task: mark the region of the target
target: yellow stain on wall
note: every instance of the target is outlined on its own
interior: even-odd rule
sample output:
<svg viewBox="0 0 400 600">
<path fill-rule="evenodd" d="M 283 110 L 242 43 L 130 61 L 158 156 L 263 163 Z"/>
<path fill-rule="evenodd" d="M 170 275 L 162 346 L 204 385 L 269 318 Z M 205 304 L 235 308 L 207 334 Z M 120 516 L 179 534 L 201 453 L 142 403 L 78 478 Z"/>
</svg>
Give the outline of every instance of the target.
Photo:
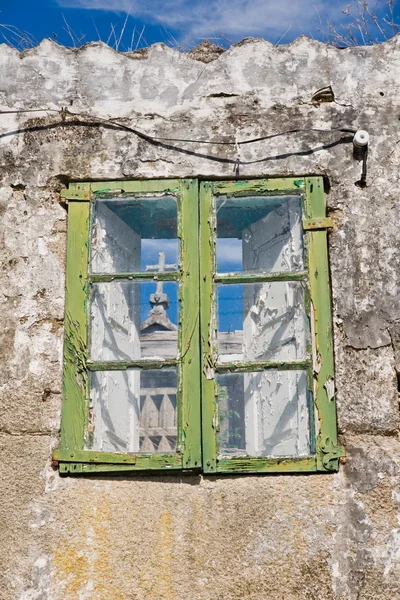
<svg viewBox="0 0 400 600">
<path fill-rule="evenodd" d="M 54 578 L 55 593 L 54 597 L 61 600 L 126 600 L 126 595 L 123 594 L 119 584 L 123 575 L 118 568 L 118 554 L 113 547 L 112 517 L 108 495 L 104 494 L 102 498 L 86 496 L 82 501 L 81 510 L 67 534 L 53 550 L 53 561 L 56 571 Z M 135 596 L 130 593 L 129 600 L 134 600 Z"/>
<path fill-rule="evenodd" d="M 173 580 L 173 572 L 174 558 L 173 543 L 174 541 L 171 515 L 169 511 L 164 511 L 161 515 L 159 519 L 156 543 L 153 556 L 155 558 L 147 565 L 142 565 L 140 576 L 139 585 L 144 594 L 145 598 L 157 600 L 174 600 L 176 597 Z"/>
<path fill-rule="evenodd" d="M 56 577 L 57 579 L 58 597 L 63 598 L 79 599 L 80 595 L 80 590 L 84 589 L 89 579 L 89 564 L 88 559 L 83 550 L 78 548 L 75 544 L 66 544 L 59 548 L 53 550 L 53 561 L 57 571 Z"/>
</svg>

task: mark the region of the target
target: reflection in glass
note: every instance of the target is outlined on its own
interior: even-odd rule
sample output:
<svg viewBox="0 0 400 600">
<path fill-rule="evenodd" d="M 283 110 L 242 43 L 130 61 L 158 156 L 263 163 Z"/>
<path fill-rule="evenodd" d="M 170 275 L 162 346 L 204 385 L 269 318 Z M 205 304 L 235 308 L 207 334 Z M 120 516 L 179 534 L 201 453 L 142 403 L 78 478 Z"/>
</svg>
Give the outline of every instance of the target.
<svg viewBox="0 0 400 600">
<path fill-rule="evenodd" d="M 96 200 L 94 207 L 94 218 L 92 232 L 92 238 L 90 272 L 95 273 L 126 273 L 150 271 L 156 272 L 165 271 L 178 271 L 177 200 L 171 196 L 163 196 L 158 198 L 116 198 L 105 200 Z M 164 260 L 161 266 L 159 257 L 162 252 L 164 256 Z"/>
<path fill-rule="evenodd" d="M 102 371 L 92 373 L 91 382 L 91 395 L 87 447 L 96 451 L 124 453 L 132 452 L 169 454 L 175 452 L 177 435 L 176 406 L 177 382 L 175 369 L 158 369 L 150 370 L 128 369 L 123 371 Z"/>
<path fill-rule="evenodd" d="M 231 284 L 217 284 L 218 348 L 218 361 L 223 362 L 238 361 L 242 362 L 259 361 L 285 361 L 304 360 L 307 354 L 308 326 L 305 310 L 305 296 L 302 282 L 271 282 L 267 283 Z"/>
<path fill-rule="evenodd" d="M 216 378 L 216 392 L 219 415 L 219 431 L 220 455 L 246 455 L 256 457 L 301 457 L 310 454 L 308 397 L 307 386 L 307 373 L 303 371 L 264 371 L 259 373 L 239 373 L 219 374 Z"/>
<path fill-rule="evenodd" d="M 271 273 L 275 272 L 300 271 L 304 269 L 303 252 L 303 237 L 301 223 L 301 200 L 299 196 L 268 196 L 229 198 L 225 196 L 221 196 L 216 199 L 217 229 L 217 241 L 216 245 L 217 271 L 221 273 L 232 272 L 262 272 Z"/>
<path fill-rule="evenodd" d="M 91 317 L 90 326 L 91 335 L 90 358 L 95 361 L 130 361 L 142 358 L 176 358 L 178 350 L 178 285 L 174 282 L 144 282 L 125 280 L 92 284 L 90 312 Z"/>
</svg>

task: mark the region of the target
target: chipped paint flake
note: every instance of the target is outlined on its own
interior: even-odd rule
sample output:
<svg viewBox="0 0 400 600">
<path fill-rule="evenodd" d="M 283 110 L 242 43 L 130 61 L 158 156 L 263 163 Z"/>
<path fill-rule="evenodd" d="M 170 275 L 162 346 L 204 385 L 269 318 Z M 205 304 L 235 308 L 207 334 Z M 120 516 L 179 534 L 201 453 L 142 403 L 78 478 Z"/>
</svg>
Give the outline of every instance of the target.
<svg viewBox="0 0 400 600">
<path fill-rule="evenodd" d="M 333 379 L 331 378 L 327 380 L 326 380 L 324 384 L 324 388 L 325 388 L 327 392 L 328 400 L 331 401 L 334 399 L 335 395 L 335 384 Z"/>
</svg>

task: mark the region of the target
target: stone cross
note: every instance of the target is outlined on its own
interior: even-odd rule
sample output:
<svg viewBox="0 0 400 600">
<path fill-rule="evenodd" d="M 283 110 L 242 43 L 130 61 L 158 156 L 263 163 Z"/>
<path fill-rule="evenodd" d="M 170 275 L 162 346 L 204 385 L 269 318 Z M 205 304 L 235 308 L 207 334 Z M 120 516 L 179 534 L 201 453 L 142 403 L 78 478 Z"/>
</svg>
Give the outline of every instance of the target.
<svg viewBox="0 0 400 600">
<path fill-rule="evenodd" d="M 141 332 L 150 332 L 158 329 L 175 331 L 178 327 L 170 321 L 166 312 L 170 305 L 168 295 L 163 292 L 163 281 L 157 281 L 155 294 L 151 294 L 149 299 L 151 307 L 147 320 L 142 323 L 141 328 Z M 179 268 L 177 264 L 165 264 L 165 252 L 159 252 L 159 260 L 157 265 L 150 265 L 146 266 L 146 272 L 162 273 L 171 271 L 175 271 Z"/>
<path fill-rule="evenodd" d="M 165 252 L 159 252 L 159 259 L 157 265 L 148 265 L 145 270 L 148 272 L 156 272 L 160 273 L 172 271 L 178 271 L 178 264 L 165 264 L 166 257 Z M 163 294 L 163 281 L 157 281 L 156 294 Z"/>
</svg>

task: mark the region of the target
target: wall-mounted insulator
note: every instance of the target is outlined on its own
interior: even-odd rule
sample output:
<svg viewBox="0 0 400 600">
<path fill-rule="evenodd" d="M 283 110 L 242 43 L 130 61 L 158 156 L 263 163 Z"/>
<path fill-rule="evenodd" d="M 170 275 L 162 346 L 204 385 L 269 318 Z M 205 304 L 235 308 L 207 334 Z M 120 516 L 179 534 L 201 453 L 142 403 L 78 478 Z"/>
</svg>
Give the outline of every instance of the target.
<svg viewBox="0 0 400 600">
<path fill-rule="evenodd" d="M 369 134 L 367 131 L 363 130 L 358 130 L 355 134 L 353 139 L 353 143 L 356 148 L 364 148 L 368 145 L 369 141 Z"/>
<path fill-rule="evenodd" d="M 353 140 L 353 156 L 355 160 L 362 161 L 362 174 L 360 180 L 355 183 L 360 187 L 365 187 L 367 184 L 366 177 L 367 179 L 367 159 L 368 155 L 369 133 L 364 130 L 358 130 L 355 134 Z"/>
<path fill-rule="evenodd" d="M 358 130 L 355 134 L 353 140 L 353 156 L 355 160 L 362 161 L 367 148 L 368 148 L 369 136 L 368 132 L 363 130 Z"/>
</svg>

